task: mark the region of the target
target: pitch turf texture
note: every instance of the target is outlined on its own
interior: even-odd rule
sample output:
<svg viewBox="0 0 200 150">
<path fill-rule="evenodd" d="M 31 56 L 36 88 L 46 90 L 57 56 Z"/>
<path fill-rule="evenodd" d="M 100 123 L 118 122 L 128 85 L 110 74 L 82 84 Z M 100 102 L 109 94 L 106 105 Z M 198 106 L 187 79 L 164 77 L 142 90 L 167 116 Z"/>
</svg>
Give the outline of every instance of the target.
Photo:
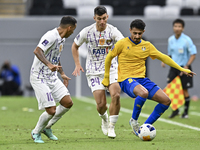
<svg viewBox="0 0 200 150">
<path fill-rule="evenodd" d="M 172 119 L 168 119 L 168 116 L 172 113 L 170 107 L 154 125 L 157 131 L 157 137 L 152 141 L 145 142 L 134 136 L 128 123 L 130 119 L 134 100 L 126 97 L 121 97 L 121 109 L 119 118 L 115 128 L 117 137 L 114 139 L 110 139 L 102 133 L 100 126 L 101 124 L 101 120 L 98 116 L 93 98 L 81 98 L 79 99 L 73 98 L 74 105 L 70 111 L 61 118 L 52 128 L 54 134 L 60 139 L 57 141 L 52 141 L 43 135 L 44 144 L 37 144 L 33 142 L 30 134 L 36 123 L 40 114 L 44 111 L 39 111 L 37 108 L 37 102 L 35 97 L 0 97 L 0 150 L 65 150 L 130 150 L 200 150 L 200 141 L 199 143 L 200 135 L 200 101 L 191 101 L 190 112 L 189 119 L 182 119 L 178 116 Z M 153 109 L 156 103 L 149 100 L 144 105 L 141 116 L 139 118 L 139 122 L 142 124 Z M 110 98 L 108 98 L 108 103 L 110 103 Z"/>
</svg>

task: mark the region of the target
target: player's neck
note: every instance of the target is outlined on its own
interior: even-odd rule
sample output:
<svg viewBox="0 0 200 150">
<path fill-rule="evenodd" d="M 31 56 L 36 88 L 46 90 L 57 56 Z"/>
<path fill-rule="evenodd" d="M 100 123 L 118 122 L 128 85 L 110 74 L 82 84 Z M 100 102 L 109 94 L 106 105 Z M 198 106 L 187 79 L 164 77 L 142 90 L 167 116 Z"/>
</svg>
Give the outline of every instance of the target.
<svg viewBox="0 0 200 150">
<path fill-rule="evenodd" d="M 178 39 L 181 35 L 182 34 L 175 34 L 175 38 Z"/>
<path fill-rule="evenodd" d="M 98 26 L 96 26 L 97 31 L 101 32 L 105 30 L 107 26 L 106 24 L 105 28 L 98 28 Z"/>
</svg>

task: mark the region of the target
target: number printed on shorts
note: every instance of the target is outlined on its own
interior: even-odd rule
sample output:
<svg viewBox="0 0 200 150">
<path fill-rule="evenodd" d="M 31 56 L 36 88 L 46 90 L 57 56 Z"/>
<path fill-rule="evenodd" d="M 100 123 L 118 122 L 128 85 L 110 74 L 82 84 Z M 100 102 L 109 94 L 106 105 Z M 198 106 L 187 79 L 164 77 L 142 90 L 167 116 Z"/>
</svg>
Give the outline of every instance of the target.
<svg viewBox="0 0 200 150">
<path fill-rule="evenodd" d="M 91 86 L 94 87 L 96 83 L 97 84 L 100 85 L 100 82 L 99 77 L 95 77 L 97 78 L 92 78 L 91 81 Z"/>
<path fill-rule="evenodd" d="M 50 93 L 46 93 L 47 95 L 48 101 L 53 101 L 53 99 L 51 93 L 50 91 Z"/>
</svg>

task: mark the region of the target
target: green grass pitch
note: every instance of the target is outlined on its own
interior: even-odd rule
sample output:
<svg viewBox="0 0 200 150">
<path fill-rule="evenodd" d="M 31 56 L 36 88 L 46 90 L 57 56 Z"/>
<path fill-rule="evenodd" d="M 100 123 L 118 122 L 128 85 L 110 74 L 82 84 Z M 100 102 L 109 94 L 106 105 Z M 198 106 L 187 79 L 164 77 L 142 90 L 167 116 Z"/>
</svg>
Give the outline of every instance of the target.
<svg viewBox="0 0 200 150">
<path fill-rule="evenodd" d="M 42 134 L 42 139 L 44 140 L 45 144 L 37 144 L 33 142 L 30 134 L 36 123 L 40 115 L 43 111 L 39 111 L 37 107 L 37 101 L 35 97 L 0 97 L 0 150 L 74 150 L 146 150 L 196 150 L 200 149 L 200 141 L 199 143 L 200 135 L 200 101 L 191 101 L 190 110 L 188 119 L 182 119 L 178 116 L 172 119 L 168 119 L 168 117 L 171 113 L 171 108 L 168 109 L 158 121 L 153 124 L 157 130 L 157 135 L 153 141 L 145 142 L 134 136 L 128 123 L 131 115 L 134 100 L 127 97 L 121 97 L 121 107 L 120 114 L 115 130 L 117 137 L 114 139 L 110 139 L 102 133 L 100 126 L 101 124 L 101 120 L 97 113 L 95 104 L 93 98 L 79 98 L 79 99 L 72 97 L 74 104 L 71 110 L 62 117 L 52 128 L 54 134 L 60 139 L 57 141 L 51 141 Z M 156 103 L 149 100 L 148 99 L 143 108 L 141 116 L 139 117 L 139 121 L 141 124 L 145 121 L 147 116 L 152 112 Z M 110 98 L 108 98 L 108 103 L 110 103 Z"/>
</svg>

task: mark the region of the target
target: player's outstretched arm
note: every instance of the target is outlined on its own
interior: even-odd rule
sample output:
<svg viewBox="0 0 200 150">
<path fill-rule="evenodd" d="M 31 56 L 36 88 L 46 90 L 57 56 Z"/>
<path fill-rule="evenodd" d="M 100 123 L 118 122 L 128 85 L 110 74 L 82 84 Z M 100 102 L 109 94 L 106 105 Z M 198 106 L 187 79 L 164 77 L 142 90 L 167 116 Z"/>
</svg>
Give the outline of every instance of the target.
<svg viewBox="0 0 200 150">
<path fill-rule="evenodd" d="M 36 47 L 36 50 L 35 48 L 34 53 L 38 59 L 48 67 L 52 72 L 57 71 L 61 68 L 62 68 L 62 66 L 56 65 L 54 65 L 47 60 L 42 49 L 38 47 Z"/>
<path fill-rule="evenodd" d="M 71 50 L 72 48 L 72 53 L 74 60 L 75 64 L 75 68 L 72 74 L 74 76 L 80 75 L 80 71 L 84 72 L 84 70 L 80 64 L 79 57 L 79 55 L 78 50 L 79 46 L 75 44 L 77 43 L 73 42 L 72 46 Z"/>
<path fill-rule="evenodd" d="M 109 85 L 109 76 L 110 70 L 111 62 L 113 58 L 109 52 L 105 60 L 105 69 L 104 78 L 102 82 L 102 84 L 106 87 L 110 86 Z"/>
<path fill-rule="evenodd" d="M 168 56 L 164 54 L 160 53 L 162 54 L 158 56 L 160 57 L 156 58 L 160 60 L 163 62 L 168 65 L 181 71 L 185 74 L 189 76 L 192 76 L 197 74 L 188 69 L 183 68 L 177 64 L 177 63 Z"/>
</svg>

